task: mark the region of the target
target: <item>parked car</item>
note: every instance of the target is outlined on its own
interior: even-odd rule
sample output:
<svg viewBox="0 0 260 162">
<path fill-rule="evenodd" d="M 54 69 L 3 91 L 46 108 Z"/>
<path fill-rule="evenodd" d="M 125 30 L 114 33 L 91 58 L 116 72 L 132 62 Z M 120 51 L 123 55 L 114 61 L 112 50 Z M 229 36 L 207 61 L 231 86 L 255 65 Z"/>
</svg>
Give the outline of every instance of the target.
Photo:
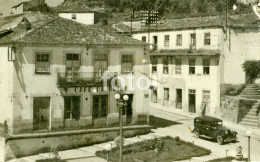
<svg viewBox="0 0 260 162">
<path fill-rule="evenodd" d="M 214 117 L 208 116 L 199 116 L 201 117 L 196 117 L 194 120 L 194 128 L 192 131 L 197 138 L 201 137 L 205 137 L 213 139 L 217 141 L 220 145 L 224 143 L 225 142 L 233 142 L 237 140 L 237 132 L 235 131 L 233 131 L 223 126 L 223 121 L 220 119 Z"/>
</svg>

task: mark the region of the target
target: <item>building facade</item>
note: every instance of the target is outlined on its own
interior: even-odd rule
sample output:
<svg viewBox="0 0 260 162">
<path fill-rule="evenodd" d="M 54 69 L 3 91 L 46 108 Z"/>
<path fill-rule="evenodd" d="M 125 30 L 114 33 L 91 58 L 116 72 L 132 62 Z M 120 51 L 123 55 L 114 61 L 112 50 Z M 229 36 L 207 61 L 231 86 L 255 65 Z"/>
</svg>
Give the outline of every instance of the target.
<svg viewBox="0 0 260 162">
<path fill-rule="evenodd" d="M 1 91 L 2 101 L 6 103 L 2 105 L 1 109 L 6 115 L 1 117 L 1 123 L 7 122 L 9 133 L 31 133 L 35 132 L 73 130 L 108 127 L 109 126 L 118 126 L 119 115 L 116 101 L 113 96 L 117 93 L 126 94 L 130 97 L 127 103 L 128 106 L 123 109 L 124 123 L 130 125 L 146 124 L 148 121 L 148 90 L 144 91 L 137 88 L 136 83 L 144 85 L 143 81 L 138 81 L 138 78 L 144 73 L 149 73 L 149 65 L 142 60 L 148 60 L 145 50 L 145 44 L 131 38 L 118 35 L 114 35 L 102 29 L 95 26 L 87 26 L 68 20 L 61 18 L 53 20 L 45 25 L 30 32 L 14 43 L 7 45 L 2 44 L 1 51 L 3 57 L 1 66 L 2 76 L 7 76 L 1 78 L 1 87 L 6 91 Z M 112 88 L 113 82 L 117 83 L 118 77 L 121 77 L 122 82 L 125 81 L 125 88 L 119 93 L 116 88 Z M 128 74 L 132 74 L 133 80 L 127 80 Z M 105 81 L 103 78 L 103 73 L 107 72 L 107 77 Z M 128 81 L 132 84 L 134 89 L 130 89 Z M 107 79 L 107 88 L 103 87 Z M 12 54 L 12 58 L 7 57 Z"/>
<path fill-rule="evenodd" d="M 102 11 L 94 9 L 89 8 L 85 6 L 81 6 L 73 8 L 67 10 L 63 10 L 59 11 L 59 16 L 63 18 L 69 19 L 83 24 L 90 25 L 97 24 L 100 20 L 101 19 L 105 19 L 107 16 L 103 10 Z"/>
<path fill-rule="evenodd" d="M 183 26 L 174 28 L 174 25 L 169 29 L 156 29 L 152 30 L 148 33 L 143 31 L 133 33 L 133 38 L 145 41 L 152 44 L 151 51 L 151 77 L 153 81 L 153 85 L 151 88 L 151 107 L 171 111 L 179 111 L 201 114 L 201 108 L 204 107 L 206 114 L 214 114 L 219 105 L 220 97 L 220 57 L 223 47 L 221 43 L 223 36 L 223 30 L 217 25 L 201 27 L 195 25 L 192 28 Z M 180 24 L 182 20 L 176 20 L 175 24 Z M 197 20 L 191 19 L 188 25 Z"/>
<path fill-rule="evenodd" d="M 132 26 L 127 22 L 115 25 L 120 33 L 132 33 L 133 38 L 144 41 L 150 44 L 151 64 L 150 76 L 154 84 L 151 88 L 151 108 L 157 108 L 163 110 L 183 113 L 184 112 L 202 114 L 202 108 L 207 115 L 218 115 L 220 110 L 221 96 L 226 94 L 226 92 L 232 88 L 238 89 L 248 82 L 246 80 L 246 75 L 242 68 L 242 64 L 247 61 L 254 60 L 259 60 L 258 56 L 259 50 L 259 32 L 258 28 L 259 20 L 255 15 L 243 15 L 241 16 L 234 16 L 228 17 L 227 21 L 220 16 L 187 18 L 161 21 L 156 28 L 152 23 L 150 27 L 144 26 L 139 22 L 133 22 Z"/>
</svg>

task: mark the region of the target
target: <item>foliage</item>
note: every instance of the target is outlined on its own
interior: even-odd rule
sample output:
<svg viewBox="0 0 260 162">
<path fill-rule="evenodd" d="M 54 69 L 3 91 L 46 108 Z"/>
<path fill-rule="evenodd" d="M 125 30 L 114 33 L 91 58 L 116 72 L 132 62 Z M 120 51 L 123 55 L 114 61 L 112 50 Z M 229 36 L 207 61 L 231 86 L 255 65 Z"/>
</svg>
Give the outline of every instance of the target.
<svg viewBox="0 0 260 162">
<path fill-rule="evenodd" d="M 206 16 L 224 14 L 225 4 L 226 6 L 226 0 L 104 0 L 106 1 L 98 0 L 66 0 L 66 2 L 70 2 L 74 4 L 91 6 L 90 5 L 93 1 L 96 4 L 100 3 L 100 6 L 104 5 L 105 8 L 110 8 L 114 11 L 123 12 L 129 11 L 133 11 L 134 15 L 136 11 L 145 10 L 158 10 L 160 15 L 166 18 L 183 17 Z M 232 14 L 247 13 L 251 10 L 250 5 L 241 4 L 236 0 L 228 0 L 228 12 Z M 236 11 L 233 11 L 233 5 L 236 5 L 238 7 Z"/>
<path fill-rule="evenodd" d="M 242 64 L 242 66 L 243 70 L 247 73 L 245 74 L 250 78 L 248 79 L 252 79 L 252 80 L 260 78 L 260 60 L 258 61 L 247 61 Z"/>
<path fill-rule="evenodd" d="M 179 137 L 175 137 L 175 138 L 168 136 L 164 137 L 162 137 L 144 141 L 124 146 L 123 149 L 123 159 L 125 162 L 140 161 L 150 161 L 148 162 L 163 161 L 184 160 L 193 157 L 201 156 L 210 154 L 212 152 L 209 150 L 195 145 L 189 142 L 182 141 Z M 111 159 L 111 161 L 118 161 L 119 148 L 112 148 L 112 150 L 108 152 L 107 152 L 106 150 L 96 152 L 96 155 L 103 158 L 106 158 L 107 154 L 108 153 L 109 155 L 109 159 Z"/>
<path fill-rule="evenodd" d="M 236 159 L 237 158 L 233 157 L 228 156 L 228 157 L 213 159 L 206 162 L 217 162 L 221 161 L 230 162 L 236 160 Z M 242 160 L 247 161 L 249 161 L 247 160 L 249 159 L 245 158 L 240 161 L 244 161 Z"/>
</svg>

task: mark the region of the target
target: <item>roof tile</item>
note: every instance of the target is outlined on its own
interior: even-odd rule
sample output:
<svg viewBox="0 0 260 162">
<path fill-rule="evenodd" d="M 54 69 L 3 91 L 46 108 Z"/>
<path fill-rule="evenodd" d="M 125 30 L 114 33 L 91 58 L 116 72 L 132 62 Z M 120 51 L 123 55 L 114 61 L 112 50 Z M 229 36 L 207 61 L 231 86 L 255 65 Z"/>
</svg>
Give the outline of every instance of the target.
<svg viewBox="0 0 260 162">
<path fill-rule="evenodd" d="M 70 20 L 59 17 L 36 29 L 26 34 L 25 36 L 18 40 L 18 42 L 25 43 L 29 43 L 36 44 L 34 43 L 47 44 L 78 44 L 91 45 L 102 44 L 129 45 L 144 45 L 144 43 L 140 41 L 127 36 L 121 35 L 115 33 L 112 28 L 104 26 L 92 25 L 86 25 Z"/>
</svg>

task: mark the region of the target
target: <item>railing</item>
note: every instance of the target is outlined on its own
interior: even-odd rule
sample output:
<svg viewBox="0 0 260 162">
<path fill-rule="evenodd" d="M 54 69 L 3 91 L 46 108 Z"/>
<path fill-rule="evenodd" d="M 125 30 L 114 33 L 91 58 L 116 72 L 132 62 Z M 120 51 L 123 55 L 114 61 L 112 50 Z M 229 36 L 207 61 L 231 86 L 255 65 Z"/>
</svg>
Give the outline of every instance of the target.
<svg viewBox="0 0 260 162">
<path fill-rule="evenodd" d="M 104 76 L 104 74 L 99 72 L 71 72 L 67 73 L 58 73 L 57 82 L 57 84 L 61 87 L 66 86 L 64 87 L 75 86 L 88 86 L 103 85 L 103 81 L 104 81 L 102 76 Z M 115 77 L 117 77 L 117 73 L 115 72 L 111 72 L 107 73 L 107 85 L 109 85 L 111 84 L 111 80 Z"/>
</svg>

